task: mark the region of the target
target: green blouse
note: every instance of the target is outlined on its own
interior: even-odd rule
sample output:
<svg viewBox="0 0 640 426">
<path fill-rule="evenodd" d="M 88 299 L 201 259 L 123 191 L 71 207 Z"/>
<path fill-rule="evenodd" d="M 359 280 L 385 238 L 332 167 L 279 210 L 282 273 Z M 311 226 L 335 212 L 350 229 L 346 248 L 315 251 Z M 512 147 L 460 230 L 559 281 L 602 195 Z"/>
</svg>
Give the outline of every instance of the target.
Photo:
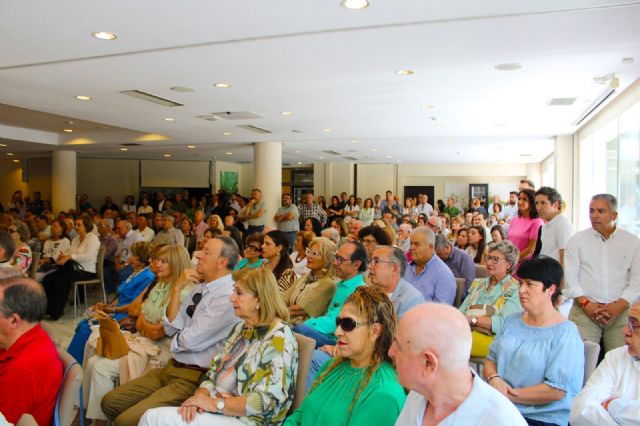
<svg viewBox="0 0 640 426">
<path fill-rule="evenodd" d="M 302 425 L 307 426 L 344 425 L 347 420 L 349 407 L 362 382 L 366 369 L 353 368 L 348 360 L 343 362 L 324 378 L 323 382 L 309 393 L 300 407 L 285 421 L 285 426 Z M 388 362 L 384 362 L 373 375 L 369 383 L 359 396 L 353 408 L 349 422 L 349 426 L 379 426 L 394 425 L 403 407 L 406 397 L 404 392 L 397 380 L 396 372 Z M 330 363 L 326 363 L 316 377 L 320 376 Z"/>
<path fill-rule="evenodd" d="M 141 312 L 147 322 L 151 324 L 157 324 L 161 322 L 165 313 L 165 311 L 169 301 L 169 293 L 171 289 L 170 283 L 160 281 L 149 293 L 146 300 L 142 303 Z M 182 301 L 186 295 L 190 293 L 194 285 L 189 282 L 181 292 L 180 299 Z"/>
</svg>

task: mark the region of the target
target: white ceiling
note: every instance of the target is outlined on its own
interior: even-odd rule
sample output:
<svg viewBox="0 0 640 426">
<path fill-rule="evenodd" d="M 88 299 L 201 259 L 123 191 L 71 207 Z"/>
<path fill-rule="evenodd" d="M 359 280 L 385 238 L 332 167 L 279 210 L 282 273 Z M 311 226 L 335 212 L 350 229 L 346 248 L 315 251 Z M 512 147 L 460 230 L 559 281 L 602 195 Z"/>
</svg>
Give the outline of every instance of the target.
<svg viewBox="0 0 640 426">
<path fill-rule="evenodd" d="M 28 132 L 18 132 L 11 116 L 0 116 L 0 137 L 17 156 L 30 157 L 71 145 L 83 156 L 117 158 L 161 158 L 167 152 L 175 159 L 223 159 L 229 161 L 252 161 L 251 142 L 283 141 L 284 161 L 290 164 L 348 160 L 322 152 L 329 149 L 362 162 L 474 163 L 481 162 L 539 162 L 553 151 L 553 135 L 575 132 L 575 121 L 606 88 L 592 78 L 614 72 L 620 79 L 619 93 L 640 75 L 640 1 L 552 0 L 521 1 L 499 0 L 372 0 L 369 8 L 355 12 L 340 7 L 339 0 L 281 0 L 277 2 L 245 0 L 199 0 L 178 2 L 166 0 L 109 1 L 40 0 L 27 2 L 3 2 L 0 15 L 0 103 L 103 124 L 109 128 L 94 132 L 62 133 L 67 124 L 61 121 L 56 144 L 22 144 L 16 140 L 39 142 Z M 134 88 L 182 103 L 182 107 L 164 107 L 119 94 Z M 252 111 L 262 119 L 206 121 L 196 117 L 220 111 Z M 121 153 L 119 144 L 134 142 L 149 133 L 164 135 L 164 140 L 152 136 L 140 146 Z M 547 106 L 550 97 L 577 97 L 573 106 Z M 97 30 L 117 33 L 116 41 L 97 40 L 90 35 Z M 248 124 L 271 130 L 273 134 L 256 134 L 235 126 Z M 518 62 L 523 68 L 516 71 L 497 71 L 495 64 Z M 183 94 L 170 90 L 172 86 L 188 86 L 195 91 Z M 394 70 L 413 69 L 413 76 L 397 76 Z M 231 89 L 214 88 L 216 82 L 232 83 Z M 76 101 L 75 95 L 92 96 L 89 102 Z M 293 111 L 293 117 L 281 116 L 282 111 Z M 621 61 L 628 57 L 636 59 L 631 65 Z"/>
</svg>

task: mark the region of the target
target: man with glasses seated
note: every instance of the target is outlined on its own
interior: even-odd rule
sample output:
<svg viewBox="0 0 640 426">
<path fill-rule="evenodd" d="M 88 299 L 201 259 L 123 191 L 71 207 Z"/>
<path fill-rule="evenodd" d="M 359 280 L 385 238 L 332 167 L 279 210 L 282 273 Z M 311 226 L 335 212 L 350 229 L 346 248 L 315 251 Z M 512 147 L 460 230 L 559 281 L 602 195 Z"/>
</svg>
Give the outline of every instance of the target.
<svg viewBox="0 0 640 426">
<path fill-rule="evenodd" d="M 199 384 L 201 375 L 208 370 L 213 356 L 223 345 L 230 331 L 240 320 L 234 315 L 233 306 L 228 300 L 234 288 L 231 273 L 239 256 L 237 244 L 229 237 L 217 236 L 209 240 L 198 255 L 197 270 L 189 269 L 184 270 L 177 284 L 173 287 L 163 322 L 166 334 L 173 337 L 170 348 L 173 356 L 167 366 L 161 369 L 156 369 L 137 379 L 123 385 L 106 394 L 101 403 L 102 409 L 106 416 L 118 426 L 134 426 L 147 409 L 163 406 L 178 406 L 193 394 Z M 191 294 L 180 303 L 180 293 L 189 281 L 201 283 L 195 286 Z"/>
<path fill-rule="evenodd" d="M 602 362 L 591 376 L 583 389 L 574 399 L 571 411 L 570 423 L 575 426 L 588 425 L 640 425 L 640 297 L 636 297 L 635 301 L 629 311 L 627 323 L 622 330 L 625 345 L 608 352 Z"/>
</svg>

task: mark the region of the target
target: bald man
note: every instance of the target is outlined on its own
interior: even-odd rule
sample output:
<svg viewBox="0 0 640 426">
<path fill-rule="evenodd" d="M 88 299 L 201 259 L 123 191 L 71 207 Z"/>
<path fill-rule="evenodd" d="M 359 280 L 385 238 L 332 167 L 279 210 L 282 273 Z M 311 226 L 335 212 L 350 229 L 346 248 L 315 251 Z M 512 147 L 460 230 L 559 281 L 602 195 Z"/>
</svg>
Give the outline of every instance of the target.
<svg viewBox="0 0 640 426">
<path fill-rule="evenodd" d="M 485 425 L 526 426 L 526 422 L 514 405 L 505 397 L 486 383 L 469 368 L 468 364 L 471 347 L 471 333 L 466 319 L 460 312 L 449 306 L 441 304 L 424 303 L 408 311 L 401 319 L 389 355 L 393 359 L 398 375 L 398 380 L 402 386 L 411 390 L 396 425 Z"/>
</svg>

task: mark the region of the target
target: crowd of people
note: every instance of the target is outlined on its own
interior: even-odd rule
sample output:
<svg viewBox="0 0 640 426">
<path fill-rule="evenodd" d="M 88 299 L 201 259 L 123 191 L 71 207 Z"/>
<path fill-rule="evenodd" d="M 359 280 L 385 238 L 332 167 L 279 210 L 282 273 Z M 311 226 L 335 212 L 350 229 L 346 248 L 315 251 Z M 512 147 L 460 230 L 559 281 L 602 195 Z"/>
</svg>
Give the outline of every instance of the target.
<svg viewBox="0 0 640 426">
<path fill-rule="evenodd" d="M 135 425 L 346 424 L 539 425 L 640 424 L 640 239 L 616 226 L 617 200 L 610 194 L 594 194 L 588 211 L 592 227 L 577 233 L 562 213 L 565 203 L 555 189 L 523 180 L 504 205 L 496 195 L 489 205 L 473 199 L 465 209 L 452 197 L 431 205 L 426 193 L 400 202 L 392 192 L 364 200 L 344 192 L 325 205 L 324 198 L 307 192 L 299 206 L 285 193 L 278 211 L 267 212 L 258 187 L 248 197 L 220 192 L 208 199 L 164 196 L 128 198 L 118 207 L 109 196 L 98 210 L 82 195 L 75 210 L 54 215 L 36 193 L 29 202 L 17 190 L 6 212 L 0 213 L 0 402 L 0 413 L 12 424 L 27 412 L 41 424 L 49 423 L 63 372 L 54 347 L 39 321 L 56 321 L 64 314 L 72 283 L 96 277 L 98 258 L 102 258 L 109 303 L 96 303 L 87 312 L 90 316 L 117 320 L 130 352 L 111 358 L 100 349 L 100 329 L 91 318 L 80 321 L 68 350 L 82 365 L 85 416 L 98 424 Z M 293 408 L 299 357 L 296 334 L 313 339 L 315 346 L 306 382 L 306 397 Z M 604 360 L 585 384 L 584 339 L 603 346 Z M 558 309 L 563 300 L 574 301 L 567 316 Z M 469 368 L 470 356 L 484 364 L 479 371 Z M 276 227 L 265 225 L 272 217 Z"/>
</svg>

